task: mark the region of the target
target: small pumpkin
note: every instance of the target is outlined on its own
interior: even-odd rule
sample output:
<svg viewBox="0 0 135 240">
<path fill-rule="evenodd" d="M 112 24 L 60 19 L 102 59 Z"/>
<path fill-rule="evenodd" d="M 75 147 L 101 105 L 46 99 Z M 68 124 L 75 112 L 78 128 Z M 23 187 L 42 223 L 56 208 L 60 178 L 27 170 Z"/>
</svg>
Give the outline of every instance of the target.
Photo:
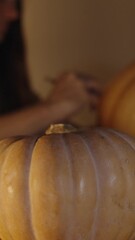
<svg viewBox="0 0 135 240">
<path fill-rule="evenodd" d="M 73 129 L 68 128 L 65 133 L 60 132 L 42 136 L 10 138 L 0 141 L 0 238 L 3 240 L 99 240 L 131 240 L 135 239 L 135 193 L 134 189 L 135 177 L 135 139 L 112 130 L 99 128 L 79 132 Z"/>
<path fill-rule="evenodd" d="M 101 100 L 100 108 L 99 112 L 100 118 L 100 124 L 107 127 L 114 128 L 129 134 L 135 136 L 135 64 L 132 64 L 123 70 L 114 78 L 106 89 Z"/>
</svg>

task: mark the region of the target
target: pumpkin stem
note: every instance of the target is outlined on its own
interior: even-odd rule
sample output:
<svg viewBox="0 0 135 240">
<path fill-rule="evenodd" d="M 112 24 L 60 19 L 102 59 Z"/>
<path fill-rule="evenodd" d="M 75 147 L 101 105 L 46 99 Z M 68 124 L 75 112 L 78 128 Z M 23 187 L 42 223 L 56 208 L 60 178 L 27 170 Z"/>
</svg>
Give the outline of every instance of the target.
<svg viewBox="0 0 135 240">
<path fill-rule="evenodd" d="M 61 124 L 54 124 L 50 125 L 50 127 L 46 130 L 45 134 L 47 135 L 52 134 L 56 134 L 67 133 L 76 132 L 77 130 L 75 127 L 69 124 L 65 124 L 59 123 Z"/>
</svg>

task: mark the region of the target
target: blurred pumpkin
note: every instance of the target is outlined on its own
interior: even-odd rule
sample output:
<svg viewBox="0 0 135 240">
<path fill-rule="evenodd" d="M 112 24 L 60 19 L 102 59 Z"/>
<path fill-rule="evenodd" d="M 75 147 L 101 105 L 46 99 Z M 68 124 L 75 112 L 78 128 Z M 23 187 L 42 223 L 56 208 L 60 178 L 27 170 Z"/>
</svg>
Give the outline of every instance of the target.
<svg viewBox="0 0 135 240">
<path fill-rule="evenodd" d="M 135 64 L 132 64 L 126 68 L 122 71 L 114 78 L 106 89 L 101 100 L 100 109 L 100 124 L 103 126 L 114 128 L 129 134 L 135 136 Z"/>
<path fill-rule="evenodd" d="M 56 127 L 57 131 L 50 131 L 54 133 L 46 132 L 50 135 L 20 138 L 22 137 L 0 140 L 0 238 L 3 240 L 99 240 L 131 240 L 135 239 L 135 216 L 134 212 L 135 208 L 135 193 L 134 189 L 135 177 L 135 139 L 126 136 L 112 130 L 105 130 L 101 128 L 78 132 L 69 128 L 63 133 Z"/>
</svg>

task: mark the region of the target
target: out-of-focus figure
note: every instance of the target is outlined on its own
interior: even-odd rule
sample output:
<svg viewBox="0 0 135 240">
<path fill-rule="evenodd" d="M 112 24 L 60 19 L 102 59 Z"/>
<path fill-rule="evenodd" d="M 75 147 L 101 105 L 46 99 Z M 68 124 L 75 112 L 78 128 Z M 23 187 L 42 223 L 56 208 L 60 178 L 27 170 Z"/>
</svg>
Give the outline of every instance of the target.
<svg viewBox="0 0 135 240">
<path fill-rule="evenodd" d="M 90 89 L 95 89 L 95 91 L 100 92 L 99 87 L 96 81 L 91 79 L 91 81 L 82 81 L 76 74 L 72 73 L 61 74 L 61 76 L 57 77 L 55 86 L 47 101 L 41 100 L 33 93 L 29 84 L 29 78 L 26 64 L 25 49 L 21 27 L 21 1 L 17 0 L 0 0 L 0 138 L 22 135 L 32 135 L 41 132 L 52 123 L 64 121 L 76 113 L 87 104 L 97 104 L 98 96 L 92 93 Z"/>
</svg>

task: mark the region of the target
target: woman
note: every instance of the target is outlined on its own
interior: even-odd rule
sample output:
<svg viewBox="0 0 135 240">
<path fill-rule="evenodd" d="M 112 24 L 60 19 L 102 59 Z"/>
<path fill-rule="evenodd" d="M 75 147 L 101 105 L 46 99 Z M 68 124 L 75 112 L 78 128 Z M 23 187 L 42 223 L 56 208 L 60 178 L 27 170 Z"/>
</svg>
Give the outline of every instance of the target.
<svg viewBox="0 0 135 240">
<path fill-rule="evenodd" d="M 20 1 L 12 0 L 0 0 L 0 39 L 1 43 L 0 50 L 0 139 L 6 137 L 22 135 L 29 135 L 44 131 L 45 128 L 52 123 L 61 122 L 68 118 L 89 102 L 94 103 L 98 99 L 93 95 L 88 93 L 88 90 L 92 88 L 98 91 L 98 86 L 95 81 L 87 82 L 80 81 L 75 74 L 65 74 L 59 77 L 56 81 L 55 87 L 47 102 L 41 102 L 31 90 L 29 85 L 27 71 L 25 62 L 24 47 L 21 33 L 20 24 L 21 8 Z"/>
</svg>

